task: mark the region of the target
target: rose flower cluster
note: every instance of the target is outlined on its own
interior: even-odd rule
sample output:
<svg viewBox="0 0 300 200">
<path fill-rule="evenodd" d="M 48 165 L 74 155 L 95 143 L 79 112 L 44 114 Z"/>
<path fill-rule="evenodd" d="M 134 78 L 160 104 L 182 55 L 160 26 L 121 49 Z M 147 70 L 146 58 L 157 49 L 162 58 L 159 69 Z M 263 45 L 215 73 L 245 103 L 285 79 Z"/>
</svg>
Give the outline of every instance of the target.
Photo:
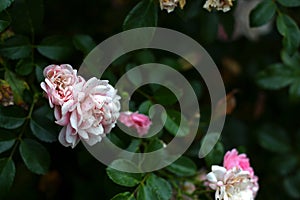
<svg viewBox="0 0 300 200">
<path fill-rule="evenodd" d="M 115 125 L 120 115 L 120 122 L 125 124 L 126 126 L 135 128 L 139 135 L 141 136 L 146 134 L 151 124 L 150 119 L 146 115 L 130 112 L 128 111 L 120 113 L 120 96 L 117 95 L 117 90 L 110 85 L 107 80 L 100 80 L 94 77 L 86 81 L 83 77 L 77 75 L 77 70 L 73 69 L 71 65 L 64 64 L 62 65 L 49 65 L 44 70 L 45 81 L 41 83 L 41 87 L 45 92 L 48 99 L 50 107 L 54 109 L 55 122 L 59 125 L 63 126 L 59 134 L 59 139 L 60 143 L 67 147 L 70 146 L 74 148 L 82 138 L 88 145 L 93 145 L 101 141 L 105 134 L 108 134 Z"/>
<path fill-rule="evenodd" d="M 254 175 L 254 171 L 250 164 L 249 160 L 245 154 L 238 154 L 237 149 L 232 150 L 227 152 L 224 157 L 223 166 L 219 166 L 215 165 L 212 166 L 212 171 L 206 175 L 207 180 L 207 184 L 211 189 L 216 190 L 215 196 L 215 200 L 253 200 L 255 197 L 259 188 L 258 181 L 258 177 Z"/>
</svg>

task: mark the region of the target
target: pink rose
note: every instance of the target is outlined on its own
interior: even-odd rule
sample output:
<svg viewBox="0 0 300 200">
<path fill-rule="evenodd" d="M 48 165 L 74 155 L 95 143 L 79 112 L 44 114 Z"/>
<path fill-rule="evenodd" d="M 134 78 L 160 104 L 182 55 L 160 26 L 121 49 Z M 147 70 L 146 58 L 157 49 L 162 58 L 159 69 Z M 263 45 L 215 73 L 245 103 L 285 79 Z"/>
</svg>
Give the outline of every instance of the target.
<svg viewBox="0 0 300 200">
<path fill-rule="evenodd" d="M 120 105 L 119 101 L 121 97 L 116 94 L 117 92 L 112 86 L 108 84 L 108 81 L 100 80 L 94 77 L 85 82 L 79 82 L 78 84 L 74 85 L 73 98 L 64 104 L 60 109 L 56 109 L 56 122 L 61 125 L 68 125 L 61 130 L 59 137 L 59 141 L 64 145 L 73 147 L 77 144 L 79 139 L 86 141 L 89 145 L 93 145 L 101 141 L 105 134 L 109 133 L 114 126 L 119 116 Z"/>
<path fill-rule="evenodd" d="M 47 66 L 44 70 L 45 82 L 41 82 L 41 88 L 46 92 L 49 102 L 51 108 L 53 108 L 55 104 L 56 105 L 62 105 L 69 100 L 73 98 L 73 86 L 78 80 L 82 78 L 83 77 L 77 76 L 77 71 L 72 68 L 73 67 L 67 64 L 62 64 L 64 65 L 51 65 Z"/>
<path fill-rule="evenodd" d="M 141 114 L 140 114 L 137 112 L 132 113 L 134 112 L 126 111 L 128 112 L 121 112 L 118 120 L 122 123 L 128 127 L 134 127 L 137 131 L 140 136 L 147 134 L 151 124 L 152 124 L 148 116 Z"/>
<path fill-rule="evenodd" d="M 254 174 L 253 168 L 250 165 L 250 164 L 249 158 L 247 158 L 246 154 L 238 154 L 238 152 L 236 149 L 232 149 L 232 150 L 227 152 L 224 157 L 223 165 L 227 170 L 231 169 L 235 167 L 237 167 L 245 171 L 248 171 L 252 177 Z"/>
</svg>

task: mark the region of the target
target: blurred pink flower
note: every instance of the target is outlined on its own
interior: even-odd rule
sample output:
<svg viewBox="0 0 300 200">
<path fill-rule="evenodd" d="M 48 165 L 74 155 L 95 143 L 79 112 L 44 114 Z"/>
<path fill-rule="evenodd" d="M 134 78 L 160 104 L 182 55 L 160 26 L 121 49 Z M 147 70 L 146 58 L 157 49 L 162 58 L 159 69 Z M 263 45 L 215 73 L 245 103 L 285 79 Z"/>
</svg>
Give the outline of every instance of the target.
<svg viewBox="0 0 300 200">
<path fill-rule="evenodd" d="M 128 127 L 134 127 L 137 131 L 140 136 L 142 136 L 148 133 L 149 128 L 152 123 L 148 116 L 141 114 L 140 114 L 137 112 L 132 113 L 134 112 L 126 111 L 128 112 L 121 112 L 120 114 L 119 121 Z"/>
<path fill-rule="evenodd" d="M 254 176 L 254 172 L 253 169 L 250 165 L 249 157 L 248 159 L 246 155 L 247 154 L 238 154 L 238 152 L 236 149 L 232 149 L 232 150 L 227 152 L 224 157 L 223 165 L 227 170 L 231 169 L 235 167 L 237 167 L 245 171 L 248 171 L 252 177 Z"/>
<path fill-rule="evenodd" d="M 109 133 L 114 126 L 119 116 L 120 105 L 119 101 L 121 97 L 116 94 L 118 92 L 105 80 L 100 80 L 94 77 L 86 81 L 80 82 L 74 85 L 73 98 L 61 106 L 61 109 L 56 109 L 56 123 L 67 126 L 60 131 L 59 140 L 64 146 L 71 146 L 73 147 L 77 144 L 79 139 L 83 139 L 88 145 L 93 145 L 101 141 L 105 134 Z"/>
<path fill-rule="evenodd" d="M 51 108 L 53 108 L 55 104 L 56 105 L 62 105 L 73 97 L 73 86 L 78 80 L 82 78 L 83 77 L 77 76 L 77 70 L 74 70 L 71 65 L 66 64 L 62 64 L 64 65 L 51 65 L 47 66 L 44 70 L 45 82 L 41 82 L 41 88 L 46 92 L 49 102 Z"/>
</svg>

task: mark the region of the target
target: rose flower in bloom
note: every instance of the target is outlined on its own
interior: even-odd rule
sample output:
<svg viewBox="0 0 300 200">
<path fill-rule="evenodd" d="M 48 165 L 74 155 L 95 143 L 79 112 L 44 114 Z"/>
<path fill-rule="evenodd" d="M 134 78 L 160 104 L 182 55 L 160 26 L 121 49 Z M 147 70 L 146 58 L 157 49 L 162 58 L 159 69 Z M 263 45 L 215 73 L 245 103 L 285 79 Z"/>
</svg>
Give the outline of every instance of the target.
<svg viewBox="0 0 300 200">
<path fill-rule="evenodd" d="M 147 134 L 151 124 L 152 124 L 148 116 L 141 114 L 140 114 L 137 112 L 132 113 L 134 112 L 126 111 L 128 112 L 121 112 L 118 120 L 122 123 L 128 127 L 134 127 L 137 131 L 140 137 L 146 134 Z"/>
<path fill-rule="evenodd" d="M 259 187 L 258 184 L 258 178 L 254 175 L 254 171 L 250 165 L 249 160 L 245 154 L 238 155 L 238 153 L 236 149 L 231 150 L 226 153 L 224 157 L 223 167 L 215 165 L 212 166 L 212 170 L 207 176 L 208 185 L 211 189 L 216 190 L 215 197 L 216 200 L 253 200 L 255 197 Z"/>
<path fill-rule="evenodd" d="M 169 13 L 173 11 L 174 11 L 174 10 L 177 6 L 178 4 L 178 2 L 180 7 L 182 10 L 185 5 L 186 1 L 184 0 L 160 0 L 160 6 L 161 10 L 165 9 Z"/>
<path fill-rule="evenodd" d="M 78 81 L 78 79 L 82 79 L 82 77 L 78 76 L 77 75 L 77 70 L 74 70 L 71 65 L 65 64 L 61 65 L 50 65 L 45 68 L 43 73 L 45 77 L 45 82 L 41 82 L 41 88 L 46 92 L 49 102 L 51 109 L 55 105 L 57 105 L 62 106 L 64 103 L 73 98 L 73 87 Z"/>
<path fill-rule="evenodd" d="M 224 12 L 226 12 L 230 10 L 233 5 L 232 1 L 234 0 L 207 0 L 204 5 L 203 8 L 207 9 L 209 11 L 213 10 L 211 9 L 222 10 Z"/>
<path fill-rule="evenodd" d="M 46 91 L 49 101 L 50 106 L 55 104 L 54 111 L 57 124 L 64 126 L 59 134 L 59 141 L 65 146 L 75 147 L 78 142 L 82 139 L 89 145 L 93 145 L 101 141 L 105 134 L 109 133 L 114 126 L 119 116 L 120 105 L 119 101 L 121 97 L 116 94 L 118 92 L 105 80 L 100 80 L 94 77 L 86 81 L 81 77 L 76 75 L 76 71 L 69 67 L 66 73 L 65 68 L 55 65 L 50 65 L 43 71 L 46 76 L 45 82 L 41 82 L 41 87 Z M 70 74 L 75 75 L 69 77 Z M 53 87 L 53 81 L 55 84 Z"/>
</svg>

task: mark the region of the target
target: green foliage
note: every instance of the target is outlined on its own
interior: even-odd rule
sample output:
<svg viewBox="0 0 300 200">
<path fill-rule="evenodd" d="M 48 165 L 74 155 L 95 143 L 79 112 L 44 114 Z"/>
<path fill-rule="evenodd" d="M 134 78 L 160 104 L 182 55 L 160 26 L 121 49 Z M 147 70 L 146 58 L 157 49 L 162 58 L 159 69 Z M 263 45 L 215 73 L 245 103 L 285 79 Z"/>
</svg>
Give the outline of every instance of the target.
<svg viewBox="0 0 300 200">
<path fill-rule="evenodd" d="M 14 102 L 15 101 L 17 105 L 19 105 L 23 103 L 23 94 L 25 89 L 28 89 L 28 87 L 27 83 L 10 70 L 6 70 L 4 76 L 5 79 L 9 84 L 12 90 L 14 98 Z"/>
<path fill-rule="evenodd" d="M 27 59 L 23 59 L 21 60 L 17 63 L 15 71 L 19 74 L 19 75 L 24 76 L 31 74 L 31 73 L 33 70 L 35 66 L 35 64 L 29 60 Z"/>
<path fill-rule="evenodd" d="M 137 194 L 137 199 L 140 200 L 151 200 L 156 198 L 151 190 L 148 186 L 149 185 L 141 185 L 141 186 L 138 191 Z"/>
<path fill-rule="evenodd" d="M 146 180 L 146 184 L 149 188 L 149 191 L 152 192 L 152 196 L 154 196 L 159 200 L 169 200 L 171 197 L 172 193 L 172 189 L 170 183 L 164 179 L 153 174 L 150 174 L 148 179 Z"/>
<path fill-rule="evenodd" d="M 96 44 L 92 37 L 88 35 L 78 34 L 73 36 L 73 41 L 75 48 L 81 51 L 86 55 L 95 47 L 96 47 Z"/>
<path fill-rule="evenodd" d="M 50 59 L 58 61 L 63 61 L 69 59 L 73 52 L 72 40 L 68 37 L 61 36 L 55 35 L 56 36 L 51 36 L 44 38 L 38 46 L 37 49 L 42 55 Z"/>
<path fill-rule="evenodd" d="M 289 68 L 280 63 L 276 64 L 274 64 L 270 66 L 266 69 L 258 74 L 257 79 L 257 83 L 262 87 L 268 89 L 272 89 L 274 90 L 282 88 L 287 86 L 291 84 L 295 79 L 295 74 L 292 69 Z"/>
<path fill-rule="evenodd" d="M 289 54 L 293 54 L 298 48 L 300 44 L 300 32 L 299 28 L 297 24 L 292 18 L 285 14 L 279 14 L 277 17 L 276 21 L 276 25 L 279 32 L 284 38 L 283 41 L 283 45 L 286 50 Z"/>
<path fill-rule="evenodd" d="M 142 27 L 153 27 L 157 26 L 158 14 L 157 7 L 152 0 L 142 0 L 131 10 L 125 19 L 123 25 L 123 29 L 125 30 Z"/>
<path fill-rule="evenodd" d="M 0 3 L 0 12 L 1 12 L 10 6 L 14 1 L 15 0 L 2 0 Z"/>
<path fill-rule="evenodd" d="M 129 192 L 126 192 L 118 194 L 111 199 L 112 200 L 135 200 L 134 196 Z"/>
<path fill-rule="evenodd" d="M 48 171 L 50 163 L 50 157 L 48 152 L 46 148 L 42 145 L 34 140 L 30 139 L 24 139 L 21 143 L 19 147 L 20 154 L 24 162 L 28 169 L 34 173 L 39 174 L 44 174 Z"/>
<path fill-rule="evenodd" d="M 0 180 L 1 178 L 0 187 L 0 196 L 4 196 L 9 190 L 13 182 L 15 175 L 16 172 L 15 165 L 12 159 L 10 158 L 1 158 L 0 161 Z"/>
<path fill-rule="evenodd" d="M 30 121 L 30 128 L 32 132 L 36 137 L 42 141 L 47 142 L 53 142 L 57 140 L 57 133 L 59 129 L 57 128 L 53 122 L 53 119 L 45 118 L 52 111 L 47 107 L 41 107 L 33 112 L 32 117 Z"/>
<path fill-rule="evenodd" d="M 10 38 L 5 41 L 0 46 L 0 53 L 4 56 L 11 59 L 18 59 L 27 57 L 31 52 L 31 47 L 29 39 L 25 36 L 21 35 L 17 35 Z"/>
<path fill-rule="evenodd" d="M 44 16 L 44 1 L 42 0 L 16 0 L 10 10 L 10 15 L 12 19 L 12 25 L 13 29 L 21 33 L 22 33 L 29 34 L 27 33 L 33 34 L 38 30 L 41 28 L 43 22 Z"/>
<path fill-rule="evenodd" d="M 276 11 L 276 4 L 271 0 L 264 0 L 256 6 L 255 9 L 252 10 L 250 14 L 250 25 L 251 27 L 255 27 L 263 25 L 270 21 L 273 17 Z"/>
<path fill-rule="evenodd" d="M 0 127 L 7 129 L 14 129 L 20 127 L 25 121 L 25 116 L 21 114 L 22 112 L 22 110 L 20 108 L 16 107 L 10 107 L 6 108 L 4 107 L 0 107 L 0 112 L 1 116 L 0 121 Z"/>
<path fill-rule="evenodd" d="M 136 169 L 138 170 L 136 166 L 132 163 L 127 160 L 120 159 L 112 162 L 110 166 L 106 170 L 107 174 L 111 180 L 120 185 L 128 187 L 132 187 L 137 185 L 138 184 L 139 184 L 142 179 L 142 174 L 134 173 L 130 173 L 119 171 L 113 168 L 114 166 L 116 167 L 120 167 L 122 166 L 131 169 Z"/>
<path fill-rule="evenodd" d="M 275 152 L 282 153 L 287 153 L 290 149 L 290 143 L 288 135 L 282 128 L 274 126 L 275 125 L 266 125 L 262 127 L 258 130 L 258 132 L 259 142 L 261 146 L 268 150 Z"/>
<path fill-rule="evenodd" d="M 11 139 L 13 140 L 0 141 L 0 153 L 4 152 L 10 149 L 15 143 L 15 139 Z"/>
<path fill-rule="evenodd" d="M 0 19 L 0 33 L 3 31 L 9 26 L 10 22 L 9 21 Z"/>
<path fill-rule="evenodd" d="M 298 186 L 299 186 L 300 182 L 300 171 L 298 170 L 296 174 L 292 176 L 287 177 L 284 181 L 284 187 L 285 189 L 291 197 L 296 198 L 294 199 L 300 198 L 300 194 Z"/>
<path fill-rule="evenodd" d="M 189 134 L 189 126 L 187 121 L 185 117 L 179 112 L 175 110 L 168 110 L 167 113 L 167 119 L 165 123 L 165 127 L 169 132 L 171 134 L 178 137 L 185 136 Z"/>
<path fill-rule="evenodd" d="M 187 157 L 182 156 L 177 160 L 167 167 L 166 168 L 166 169 L 175 174 L 179 176 L 192 176 L 196 174 L 197 167 L 195 163 L 190 159 Z"/>
<path fill-rule="evenodd" d="M 225 152 L 224 151 L 224 147 L 222 143 L 218 142 L 214 147 L 212 151 L 205 157 L 206 164 L 210 167 L 211 165 L 220 164 L 220 166 L 223 160 L 223 156 Z"/>
<path fill-rule="evenodd" d="M 282 5 L 288 7 L 295 7 L 300 6 L 300 1 L 298 0 L 287 0 L 289 1 L 285 0 L 277 0 L 277 2 L 278 2 Z"/>
<path fill-rule="evenodd" d="M 251 159 L 251 164 L 259 178 L 260 190 L 256 199 L 272 199 L 275 192 L 279 199 L 299 198 L 300 165 L 299 152 L 300 135 L 298 119 L 300 96 L 300 61 L 299 0 L 263 0 L 250 11 L 249 24 L 243 24 L 245 11 L 239 14 L 240 5 L 235 5 L 231 12 L 207 12 L 203 10 L 204 0 L 187 1 L 183 11 L 178 5 L 171 14 L 159 9 L 159 0 L 128 1 L 92 0 L 87 3 L 77 0 L 70 1 L 18 0 L 0 0 L 0 192 L 0 199 L 35 199 L 39 198 L 54 199 L 60 196 L 67 196 L 71 199 L 92 198 L 123 200 L 214 199 L 213 195 L 198 179 L 202 168 L 209 170 L 211 165 L 221 165 L 226 149 L 236 148 L 243 149 Z M 210 116 L 210 95 L 202 78 L 187 61 L 170 52 L 152 49 L 146 49 L 134 51 L 120 57 L 104 72 L 103 79 L 108 79 L 113 86 L 126 71 L 147 63 L 158 63 L 167 65 L 181 73 L 191 84 L 198 98 L 201 111 L 195 115 L 193 107 L 185 108 L 189 115 L 182 116 L 179 98 L 188 98 L 182 91 L 174 94 L 165 87 L 152 84 L 138 88 L 130 100 L 130 108 L 146 115 L 150 115 L 149 110 L 153 104 L 162 104 L 167 112 L 158 118 L 165 119 L 164 129 L 149 137 L 136 138 L 126 135 L 117 126 L 107 136 L 113 143 L 127 151 L 132 152 L 146 153 L 165 148 L 174 137 L 189 136 L 190 117 L 200 117 L 200 125 L 192 146 L 188 149 L 186 154 L 167 167 L 153 172 L 142 172 L 149 165 L 161 164 L 161 159 L 143 160 L 138 166 L 127 160 L 122 159 L 113 161 L 110 167 L 99 164 L 80 144 L 74 149 L 65 148 L 56 142 L 61 127 L 55 124 L 53 113 L 39 84 L 44 80 L 43 70 L 47 65 L 69 63 L 77 69 L 85 58 L 98 43 L 121 31 L 136 28 L 157 26 L 169 28 L 186 34 L 202 45 L 209 53 L 221 72 L 227 92 L 237 88 L 240 92 L 228 103 L 232 108 L 231 117 L 227 118 L 222 136 L 209 154 L 203 159 L 198 159 L 199 149 L 208 128 L 209 122 L 215 122 Z M 153 38 L 154 32 L 143 35 L 134 35 L 132 41 L 119 41 L 129 45 Z M 136 86 L 143 82 L 144 75 L 138 71 L 126 77 Z M 219 133 L 211 133 L 205 138 L 207 151 L 214 145 Z M 184 186 L 184 182 L 191 182 L 197 189 L 191 196 Z M 112 167 L 140 170 L 142 173 L 129 173 L 116 170 Z M 158 80 L 166 79 L 164 74 L 153 68 L 153 72 Z M 254 42 L 249 35 L 260 33 L 260 28 L 264 28 L 265 35 L 257 35 Z M 118 93 L 126 100 L 126 91 L 120 88 Z M 234 4 L 245 3 L 243 9 L 252 1 L 234 1 Z M 13 96 L 14 106 L 6 106 Z M 201 66 L 203 58 L 198 58 Z M 179 50 L 187 47 L 178 46 Z M 66 188 L 71 192 L 64 193 Z M 161 152 L 163 157 L 167 152 Z"/>
</svg>

